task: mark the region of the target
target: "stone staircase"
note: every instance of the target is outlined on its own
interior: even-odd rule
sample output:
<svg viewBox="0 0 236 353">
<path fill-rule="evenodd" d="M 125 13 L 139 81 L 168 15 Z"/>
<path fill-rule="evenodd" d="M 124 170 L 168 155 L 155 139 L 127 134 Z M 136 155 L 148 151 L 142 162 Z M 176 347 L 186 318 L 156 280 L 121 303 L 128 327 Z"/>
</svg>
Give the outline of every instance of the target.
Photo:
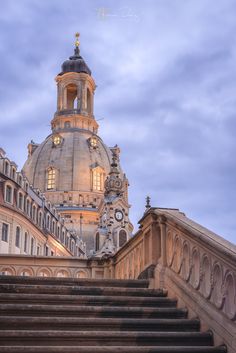
<svg viewBox="0 0 236 353">
<path fill-rule="evenodd" d="M 211 332 L 200 332 L 200 323 L 198 319 L 188 319 L 186 308 L 177 308 L 177 300 L 168 298 L 166 291 L 149 289 L 147 280 L 90 280 L 86 279 L 31 277 L 20 277 L 0 276 L 0 353 L 125 353 L 226 353 L 225 346 L 214 347 Z"/>
</svg>

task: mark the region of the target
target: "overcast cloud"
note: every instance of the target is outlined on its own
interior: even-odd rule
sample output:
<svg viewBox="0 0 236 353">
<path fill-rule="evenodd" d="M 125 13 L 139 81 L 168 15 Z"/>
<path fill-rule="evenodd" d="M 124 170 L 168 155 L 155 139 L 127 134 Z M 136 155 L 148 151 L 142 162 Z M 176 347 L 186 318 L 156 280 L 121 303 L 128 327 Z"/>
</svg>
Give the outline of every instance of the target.
<svg viewBox="0 0 236 353">
<path fill-rule="evenodd" d="M 95 115 L 100 124 L 100 135 L 108 146 L 118 144 L 122 149 L 121 162 L 130 182 L 131 217 L 134 225 L 143 214 L 146 194 L 150 195 L 152 206 L 178 208 L 191 218 L 236 244 L 236 217 L 235 212 L 236 190 L 236 166 L 235 162 L 236 140 L 236 0 L 206 0 L 101 1 L 63 0 L 0 0 L 0 59 L 1 67 L 0 102 L 1 115 L 0 144 L 7 153 L 21 168 L 27 156 L 27 144 L 31 139 L 41 143 L 50 132 L 50 122 L 56 109 L 56 88 L 54 77 L 59 73 L 61 63 L 73 53 L 74 32 L 80 31 L 81 53 L 91 70 L 97 84 L 95 99 Z"/>
</svg>

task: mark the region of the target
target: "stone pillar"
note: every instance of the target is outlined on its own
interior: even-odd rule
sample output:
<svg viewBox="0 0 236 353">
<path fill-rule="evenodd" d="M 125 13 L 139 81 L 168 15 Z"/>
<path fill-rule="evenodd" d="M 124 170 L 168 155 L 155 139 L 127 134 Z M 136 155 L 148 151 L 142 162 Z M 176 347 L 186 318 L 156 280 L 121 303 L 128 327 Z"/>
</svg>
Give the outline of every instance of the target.
<svg viewBox="0 0 236 353">
<path fill-rule="evenodd" d="M 155 270 L 155 276 L 154 285 L 153 283 L 154 288 L 164 288 L 165 286 L 165 271 L 167 262 L 166 259 L 166 219 L 164 216 L 160 216 L 158 220 L 159 221 L 160 231 L 161 240 L 160 245 L 161 246 L 160 257 L 158 261 L 158 263 Z"/>
<path fill-rule="evenodd" d="M 162 265 L 162 266 L 166 266 L 167 262 L 166 261 L 166 218 L 163 216 L 161 216 L 159 221 L 161 232 L 161 257 L 160 261 Z"/>
</svg>

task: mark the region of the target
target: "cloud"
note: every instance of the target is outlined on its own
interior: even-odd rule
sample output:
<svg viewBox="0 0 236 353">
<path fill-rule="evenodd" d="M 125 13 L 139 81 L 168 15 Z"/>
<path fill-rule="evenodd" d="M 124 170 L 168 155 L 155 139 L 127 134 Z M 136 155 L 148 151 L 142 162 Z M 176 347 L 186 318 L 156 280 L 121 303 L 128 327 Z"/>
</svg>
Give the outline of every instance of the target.
<svg viewBox="0 0 236 353">
<path fill-rule="evenodd" d="M 56 89 L 54 78 L 60 70 L 60 65 L 73 52 L 73 33 L 81 31 L 81 53 L 91 69 L 97 85 L 95 100 L 95 113 L 100 125 L 100 134 L 108 145 L 119 144 L 122 151 L 121 162 L 130 182 L 131 217 L 134 223 L 143 215 L 146 194 L 150 194 L 153 206 L 178 207 L 195 220 L 235 242 L 236 218 L 234 213 L 236 169 L 235 162 L 236 105 L 235 92 L 236 73 L 235 66 L 236 53 L 235 32 L 235 2 L 231 0 L 221 0 L 213 5 L 209 1 L 149 0 L 144 2 L 122 1 L 115 3 L 106 0 L 86 2 L 72 0 L 69 7 L 65 0 L 47 2 L 36 0 L 10 0 L 1 4 L 0 25 L 1 82 L 0 93 L 1 118 L 0 143 L 16 162 L 22 165 L 26 156 L 26 147 L 31 138 L 40 143 L 50 132 L 50 122 L 56 109 Z"/>
</svg>

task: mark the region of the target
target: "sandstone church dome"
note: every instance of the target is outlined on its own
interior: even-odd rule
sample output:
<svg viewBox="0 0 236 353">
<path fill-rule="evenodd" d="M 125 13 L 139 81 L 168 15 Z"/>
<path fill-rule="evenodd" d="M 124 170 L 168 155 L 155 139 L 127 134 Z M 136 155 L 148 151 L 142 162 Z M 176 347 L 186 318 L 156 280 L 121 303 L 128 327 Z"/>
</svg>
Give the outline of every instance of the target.
<svg viewBox="0 0 236 353">
<path fill-rule="evenodd" d="M 93 189 L 91 177 L 92 171 L 99 168 L 106 175 L 110 172 L 111 151 L 103 142 L 100 137 L 87 130 L 72 128 L 64 128 L 55 134 L 51 134 L 39 145 L 31 143 L 29 147 L 29 156 L 23 168 L 24 171 L 31 184 L 38 188 L 43 192 L 51 190 L 58 191 L 74 191 L 89 192 Z M 47 182 L 47 171 L 52 168 L 55 169 L 57 175 L 55 179 L 55 187 L 48 187 Z M 102 191 L 98 189 L 97 191 Z"/>
<path fill-rule="evenodd" d="M 80 55 L 78 37 L 73 56 L 62 64 L 62 69 L 55 79 L 57 83 L 57 109 L 51 122 L 52 133 L 39 145 L 32 141 L 28 146 L 28 158 L 23 167 L 23 171 L 31 184 L 44 193 L 46 197 L 57 209 L 60 214 L 65 218 L 68 227 L 75 231 L 77 235 L 83 238 L 87 244 L 87 249 L 94 249 L 94 234 L 99 220 L 98 207 L 104 199 L 104 186 L 106 178 L 111 171 L 112 155 L 116 154 L 119 161 L 119 147 L 108 148 L 98 135 L 98 124 L 93 115 L 95 83 L 91 75 L 91 71 Z M 118 163 L 119 173 L 124 182 L 123 194 L 128 208 L 127 190 L 128 182 Z"/>
</svg>

